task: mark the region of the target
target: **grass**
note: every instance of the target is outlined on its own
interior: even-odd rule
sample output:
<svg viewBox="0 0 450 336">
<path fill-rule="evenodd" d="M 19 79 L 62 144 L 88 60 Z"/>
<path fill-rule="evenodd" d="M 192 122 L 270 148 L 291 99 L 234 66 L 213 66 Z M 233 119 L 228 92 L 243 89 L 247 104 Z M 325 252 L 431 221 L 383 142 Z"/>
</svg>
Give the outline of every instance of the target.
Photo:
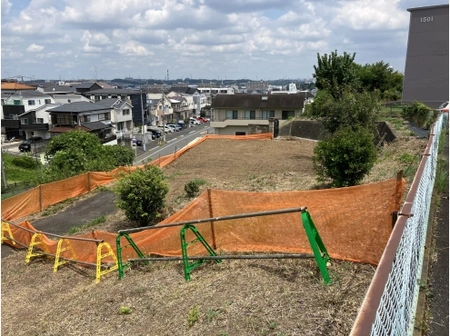
<svg viewBox="0 0 450 336">
<path fill-rule="evenodd" d="M 106 222 L 106 217 L 103 215 L 99 217 L 84 225 L 80 226 L 74 226 L 70 228 L 69 233 L 71 235 L 75 234 L 86 229 L 93 227 Z"/>
<path fill-rule="evenodd" d="M 2 157 L 5 168 L 6 179 L 8 183 L 15 182 L 33 182 L 37 180 L 39 176 L 40 172 L 40 168 L 34 169 L 27 169 L 14 165 L 13 160 L 15 156 L 7 153 L 2 153 Z"/>
</svg>

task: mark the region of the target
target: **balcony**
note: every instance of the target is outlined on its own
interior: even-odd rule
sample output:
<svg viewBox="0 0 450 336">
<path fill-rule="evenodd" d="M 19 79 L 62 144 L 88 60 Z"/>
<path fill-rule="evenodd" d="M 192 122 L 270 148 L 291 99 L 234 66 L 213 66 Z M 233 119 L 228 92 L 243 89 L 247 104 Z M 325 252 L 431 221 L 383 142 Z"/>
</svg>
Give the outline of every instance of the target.
<svg viewBox="0 0 450 336">
<path fill-rule="evenodd" d="M 223 119 L 225 120 L 213 121 L 210 122 L 210 126 L 214 128 L 224 128 L 230 126 L 246 126 L 254 124 L 261 125 L 269 125 L 269 120 L 263 119 Z"/>
<path fill-rule="evenodd" d="M 35 123 L 31 124 L 22 124 L 21 127 L 22 130 L 27 130 L 32 131 L 30 130 L 42 131 L 46 131 L 50 128 L 49 127 L 48 123 Z"/>
</svg>

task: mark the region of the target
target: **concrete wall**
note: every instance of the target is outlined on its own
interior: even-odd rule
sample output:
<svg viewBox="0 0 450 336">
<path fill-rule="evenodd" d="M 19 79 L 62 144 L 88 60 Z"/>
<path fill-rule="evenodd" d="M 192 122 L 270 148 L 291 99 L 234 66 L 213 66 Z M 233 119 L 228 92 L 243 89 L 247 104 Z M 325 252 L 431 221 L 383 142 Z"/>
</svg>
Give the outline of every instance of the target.
<svg viewBox="0 0 450 336">
<path fill-rule="evenodd" d="M 284 125 L 285 126 L 280 127 L 280 131 L 279 136 L 291 136 L 310 139 L 315 140 L 323 140 L 326 134 L 322 124 L 317 121 L 313 121 L 299 120 L 297 121 L 293 121 Z M 384 136 L 384 141 L 388 142 L 392 142 L 396 138 L 393 132 L 385 122 L 377 122 L 377 129 L 379 137 L 375 142 L 378 143 L 379 139 Z"/>
<path fill-rule="evenodd" d="M 449 100 L 449 4 L 443 5 L 407 9 L 410 11 L 410 22 L 405 69 L 404 86 L 402 100 L 408 104 L 416 100 L 424 103 L 430 107 L 435 108 L 445 101 Z"/>
</svg>

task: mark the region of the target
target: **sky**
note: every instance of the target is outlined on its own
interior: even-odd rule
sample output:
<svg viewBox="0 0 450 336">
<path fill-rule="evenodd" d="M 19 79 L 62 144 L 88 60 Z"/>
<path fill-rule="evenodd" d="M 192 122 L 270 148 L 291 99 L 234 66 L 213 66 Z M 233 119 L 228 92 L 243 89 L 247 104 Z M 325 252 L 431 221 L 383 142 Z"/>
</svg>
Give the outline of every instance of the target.
<svg viewBox="0 0 450 336">
<path fill-rule="evenodd" d="M 370 64 L 381 61 L 390 64 L 395 71 L 404 72 L 410 13 L 405 9 L 447 3 L 443 0 L 315 0 L 1 0 L 1 78 L 58 80 L 103 79 L 108 80 L 127 77 L 143 79 L 166 79 L 168 70 L 170 80 L 182 78 L 225 80 L 246 78 L 252 80 L 298 79 L 311 78 L 317 61 L 317 54 L 328 54 L 336 50 L 339 54 L 356 52 L 355 63 Z"/>
</svg>

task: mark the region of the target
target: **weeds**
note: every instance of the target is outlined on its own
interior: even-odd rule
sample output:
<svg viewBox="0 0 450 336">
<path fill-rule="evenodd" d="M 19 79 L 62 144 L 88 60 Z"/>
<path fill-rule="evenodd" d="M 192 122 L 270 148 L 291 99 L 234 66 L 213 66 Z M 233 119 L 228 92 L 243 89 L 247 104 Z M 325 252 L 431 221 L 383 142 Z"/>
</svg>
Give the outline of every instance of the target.
<svg viewBox="0 0 450 336">
<path fill-rule="evenodd" d="M 103 215 L 99 217 L 84 225 L 80 226 L 74 226 L 69 229 L 69 234 L 71 235 L 89 228 L 103 223 L 106 222 L 106 217 Z"/>
<path fill-rule="evenodd" d="M 188 313 L 188 319 L 187 317 L 188 326 L 191 327 L 198 321 L 200 313 L 198 306 L 194 306 L 196 307 L 191 308 Z"/>
<path fill-rule="evenodd" d="M 120 311 L 120 315 L 126 315 L 131 314 L 131 310 L 130 307 L 125 306 L 121 306 Z"/>
</svg>

